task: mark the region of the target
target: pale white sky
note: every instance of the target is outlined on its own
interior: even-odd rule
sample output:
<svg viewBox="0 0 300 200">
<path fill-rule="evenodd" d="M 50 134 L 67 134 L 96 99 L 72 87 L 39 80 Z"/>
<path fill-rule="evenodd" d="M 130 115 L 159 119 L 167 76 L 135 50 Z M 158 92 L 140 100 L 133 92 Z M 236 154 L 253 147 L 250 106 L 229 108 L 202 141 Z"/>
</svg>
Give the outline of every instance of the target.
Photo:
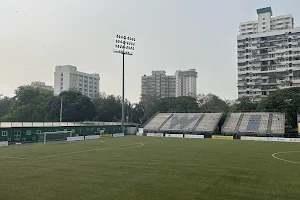
<svg viewBox="0 0 300 200">
<path fill-rule="evenodd" d="M 232 99 L 237 98 L 237 73 L 236 44 L 239 22 L 256 19 L 256 8 L 272 6 L 273 15 L 294 14 L 296 27 L 300 22 L 300 1 L 292 0 L 213 0 L 207 1 L 199 0 L 79 0 L 0 0 L 0 94 L 12 96 L 16 87 L 36 81 L 43 81 L 53 86 L 55 65 L 68 64 L 77 66 L 79 71 L 91 73 L 99 73 L 101 77 L 100 84 L 100 91 L 109 94 L 121 95 L 122 64 L 121 55 L 112 53 L 115 35 L 119 33 L 129 35 L 137 38 L 135 56 L 126 57 L 125 65 L 126 69 L 126 98 L 133 102 L 137 102 L 140 96 L 141 88 L 141 75 L 150 74 L 152 70 L 165 70 L 170 74 L 174 74 L 176 70 L 196 69 L 199 75 L 197 86 L 198 93 L 214 93 L 223 98 Z"/>
</svg>

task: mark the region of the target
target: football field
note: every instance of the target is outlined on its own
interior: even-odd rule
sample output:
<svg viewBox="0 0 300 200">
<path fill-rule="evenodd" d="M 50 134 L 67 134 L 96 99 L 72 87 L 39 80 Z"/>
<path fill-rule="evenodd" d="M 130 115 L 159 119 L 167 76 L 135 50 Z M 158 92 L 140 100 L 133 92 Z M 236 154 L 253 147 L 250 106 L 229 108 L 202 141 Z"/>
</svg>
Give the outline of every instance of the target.
<svg viewBox="0 0 300 200">
<path fill-rule="evenodd" d="M 221 200 L 231 200 L 235 199 L 248 200 L 290 200 L 300 199 L 300 143 L 268 142 L 229 140 L 163 138 L 162 138 L 128 136 L 120 138 L 109 138 L 71 143 L 55 142 L 45 144 L 14 145 L 4 148 L 0 148 L 0 200 L 18 200 L 49 199 L 53 200 L 102 199 L 132 199 L 141 200 L 145 199 L 180 200 L 186 199 Z"/>
</svg>

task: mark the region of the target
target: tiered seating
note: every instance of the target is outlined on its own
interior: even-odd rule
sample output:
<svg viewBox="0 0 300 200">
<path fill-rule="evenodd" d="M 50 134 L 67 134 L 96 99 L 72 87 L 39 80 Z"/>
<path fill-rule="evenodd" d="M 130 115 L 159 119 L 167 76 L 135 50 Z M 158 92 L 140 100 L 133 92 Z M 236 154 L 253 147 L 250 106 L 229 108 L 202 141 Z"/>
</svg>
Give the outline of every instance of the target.
<svg viewBox="0 0 300 200">
<path fill-rule="evenodd" d="M 268 125 L 269 113 L 258 113 L 254 112 L 256 113 L 244 113 L 243 120 L 242 118 L 241 124 L 238 130 L 238 132 L 245 133 L 266 133 L 267 131 Z"/>
<path fill-rule="evenodd" d="M 226 122 L 222 128 L 222 132 L 227 133 L 234 133 L 240 117 L 241 117 L 241 113 L 231 113 L 228 117 Z"/>
<path fill-rule="evenodd" d="M 239 127 L 238 132 L 247 132 L 248 123 L 250 118 L 250 117 L 251 116 L 246 113 L 244 113 L 242 120 Z"/>
<path fill-rule="evenodd" d="M 285 123 L 285 115 L 280 113 L 261 113 L 256 112 L 252 113 L 231 113 L 222 128 L 222 133 L 245 133 L 262 134 L 275 133 L 279 134 L 280 133 L 284 133 Z"/>
<path fill-rule="evenodd" d="M 264 133 L 268 132 L 267 128 L 268 129 L 269 113 L 261 113 L 261 121 L 259 131 L 259 133 Z M 259 114 L 258 112 L 257 114 Z"/>
<path fill-rule="evenodd" d="M 215 131 L 216 128 L 221 118 L 222 114 L 223 113 L 205 113 L 204 117 L 203 118 L 198 125 L 194 131 L 197 132 L 211 132 Z"/>
<path fill-rule="evenodd" d="M 163 131 L 177 131 L 181 132 L 182 131 L 187 132 L 191 132 L 193 128 L 197 122 L 203 114 L 201 113 L 174 113 L 172 117 L 162 126 L 160 130 Z"/>
<path fill-rule="evenodd" d="M 148 131 L 152 130 L 150 131 L 155 131 L 161 126 L 164 121 L 168 119 L 169 116 L 170 118 L 171 113 L 158 113 L 153 119 L 144 126 L 144 130 Z"/>
<path fill-rule="evenodd" d="M 285 132 L 285 115 L 281 113 L 273 113 L 271 130 L 271 133 L 282 134 Z"/>
</svg>

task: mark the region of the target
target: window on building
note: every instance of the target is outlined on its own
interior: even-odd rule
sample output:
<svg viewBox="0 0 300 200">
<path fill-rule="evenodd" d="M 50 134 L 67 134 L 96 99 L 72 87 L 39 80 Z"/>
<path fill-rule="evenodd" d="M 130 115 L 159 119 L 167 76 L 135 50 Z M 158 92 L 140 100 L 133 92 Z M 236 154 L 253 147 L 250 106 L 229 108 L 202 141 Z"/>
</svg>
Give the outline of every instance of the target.
<svg viewBox="0 0 300 200">
<path fill-rule="evenodd" d="M 63 90 L 63 87 L 61 87 L 61 90 Z"/>
<path fill-rule="evenodd" d="M 61 73 L 61 77 L 63 77 L 63 73 Z"/>
<path fill-rule="evenodd" d="M 26 135 L 31 135 L 31 130 L 26 130 Z"/>
<path fill-rule="evenodd" d="M 8 136 L 8 131 L 2 131 L 2 135 L 3 137 Z"/>
</svg>

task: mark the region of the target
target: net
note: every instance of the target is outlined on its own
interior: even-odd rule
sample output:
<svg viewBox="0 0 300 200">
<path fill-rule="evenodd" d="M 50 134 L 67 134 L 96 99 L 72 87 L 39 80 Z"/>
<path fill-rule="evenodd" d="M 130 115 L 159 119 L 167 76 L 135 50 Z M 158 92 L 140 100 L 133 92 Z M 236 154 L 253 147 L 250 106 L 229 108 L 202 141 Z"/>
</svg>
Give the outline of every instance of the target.
<svg viewBox="0 0 300 200">
<path fill-rule="evenodd" d="M 57 141 L 66 141 L 67 137 L 72 137 L 72 131 L 58 131 L 54 132 L 45 132 L 37 134 L 38 136 L 38 142 L 44 142 L 42 143 L 46 144 L 46 142 Z"/>
</svg>

